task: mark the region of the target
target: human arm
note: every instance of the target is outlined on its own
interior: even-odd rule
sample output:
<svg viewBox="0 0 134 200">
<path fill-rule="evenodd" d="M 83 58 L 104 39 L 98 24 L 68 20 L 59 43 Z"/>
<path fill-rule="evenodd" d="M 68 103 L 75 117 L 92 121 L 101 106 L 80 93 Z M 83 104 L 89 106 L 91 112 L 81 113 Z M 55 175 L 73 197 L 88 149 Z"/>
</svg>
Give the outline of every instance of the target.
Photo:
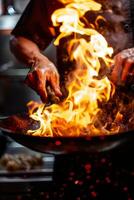
<svg viewBox="0 0 134 200">
<path fill-rule="evenodd" d="M 60 97 L 62 95 L 60 90 L 59 81 L 59 75 L 57 70 L 53 63 L 46 57 L 41 53 L 39 47 L 32 41 L 26 38 L 22 37 L 17 37 L 13 36 L 11 39 L 10 44 L 11 51 L 12 51 L 16 58 L 25 64 L 25 65 L 30 66 L 32 67 L 32 71 L 28 73 L 25 83 L 28 85 L 37 92 L 40 96 L 43 102 L 45 102 L 47 98 L 46 83 L 48 82 L 51 86 L 56 96 Z"/>
<path fill-rule="evenodd" d="M 52 26 L 50 18 L 51 18 L 51 14 L 55 8 L 55 5 L 53 5 L 53 9 L 50 9 L 50 3 L 46 0 L 31 0 L 21 17 L 19 21 L 16 26 L 12 32 L 12 34 L 10 42 L 10 48 L 12 52 L 19 61 L 23 62 L 26 66 L 31 67 L 31 71 L 28 74 L 26 79 L 26 83 L 37 92 L 40 96 L 43 102 L 45 102 L 47 97 L 46 85 L 47 81 L 48 83 L 52 88 L 53 89 L 56 96 L 61 96 L 61 94 L 59 86 L 59 75 L 57 70 L 53 63 L 46 57 L 42 54 L 42 50 L 44 50 L 50 43 L 54 37 L 51 33 L 51 30 L 50 32 Z M 55 4 L 55 0 L 53 1 Z"/>
</svg>

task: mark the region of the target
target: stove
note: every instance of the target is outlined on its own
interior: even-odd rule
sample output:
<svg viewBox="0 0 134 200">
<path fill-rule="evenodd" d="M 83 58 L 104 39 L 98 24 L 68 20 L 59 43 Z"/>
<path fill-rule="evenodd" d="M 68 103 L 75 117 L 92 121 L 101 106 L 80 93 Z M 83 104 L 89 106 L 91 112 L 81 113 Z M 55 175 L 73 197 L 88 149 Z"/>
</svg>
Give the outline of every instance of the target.
<svg viewBox="0 0 134 200">
<path fill-rule="evenodd" d="M 43 154 L 42 162 L 43 161 L 41 166 L 35 169 L 15 171 L 11 172 L 6 170 L 5 167 L 0 166 L 0 200 L 24 199 L 28 198 L 30 199 L 36 196 L 41 196 L 45 194 L 45 190 L 47 193 L 50 189 L 52 185 L 53 180 L 52 176 L 53 172 L 54 156 L 47 154 Z M 38 154 L 42 156 L 42 154 L 32 151 L 14 142 L 10 142 L 10 143 L 7 148 L 5 154 L 15 155 L 18 154 L 24 154 L 29 155 L 33 154 Z"/>
<path fill-rule="evenodd" d="M 4 169 L 0 168 L 0 200 L 67 200 L 87 200 L 91 199 L 102 200 L 111 200 L 115 199 L 128 200 L 134 200 L 134 192 L 133 188 L 134 184 L 134 158 L 132 149 L 128 149 L 128 151 L 120 152 L 120 151 L 100 153 L 99 154 L 77 153 L 73 154 L 59 155 L 43 154 L 43 163 L 41 167 L 35 170 L 9 172 Z M 14 142 L 10 142 L 6 151 L 6 153 L 14 154 L 19 153 L 39 153 L 30 150 Z"/>
</svg>

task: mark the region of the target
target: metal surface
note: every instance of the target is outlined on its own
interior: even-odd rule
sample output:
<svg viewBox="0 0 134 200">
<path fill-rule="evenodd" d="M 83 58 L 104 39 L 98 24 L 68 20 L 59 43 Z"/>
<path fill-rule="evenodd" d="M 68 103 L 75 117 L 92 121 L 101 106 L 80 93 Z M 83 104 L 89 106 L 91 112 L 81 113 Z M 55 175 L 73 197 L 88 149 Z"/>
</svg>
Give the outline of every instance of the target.
<svg viewBox="0 0 134 200">
<path fill-rule="evenodd" d="M 24 81 L 30 69 L 29 68 L 19 69 L 12 69 L 14 68 L 6 70 L 2 70 L 2 66 L 1 65 L 0 72 L 0 80 L 5 79 L 6 78 L 11 80 L 9 81 L 16 80 L 20 81 L 23 80 Z M 4 66 L 3 67 L 4 69 Z"/>
<path fill-rule="evenodd" d="M 14 28 L 20 17 L 20 15 L 18 14 L 14 15 L 9 16 L 11 15 L 6 15 L 0 16 L 0 30 L 12 30 Z"/>
<path fill-rule="evenodd" d="M 112 135 L 110 135 L 97 137 L 55 137 L 49 138 L 51 137 L 43 137 L 28 135 L 26 134 L 27 130 L 37 127 L 38 127 L 38 123 L 29 120 L 28 116 L 24 115 L 18 115 L 17 118 L 17 122 L 14 116 L 13 116 L 6 119 L 2 119 L 0 122 L 0 128 L 3 132 L 3 133 L 7 135 L 19 143 L 31 149 L 41 152 L 45 153 L 62 154 L 80 152 L 98 153 L 101 152 L 111 151 L 116 149 L 117 150 L 125 151 L 127 147 L 128 148 L 133 148 L 134 138 L 134 136 L 133 131 Z"/>
</svg>

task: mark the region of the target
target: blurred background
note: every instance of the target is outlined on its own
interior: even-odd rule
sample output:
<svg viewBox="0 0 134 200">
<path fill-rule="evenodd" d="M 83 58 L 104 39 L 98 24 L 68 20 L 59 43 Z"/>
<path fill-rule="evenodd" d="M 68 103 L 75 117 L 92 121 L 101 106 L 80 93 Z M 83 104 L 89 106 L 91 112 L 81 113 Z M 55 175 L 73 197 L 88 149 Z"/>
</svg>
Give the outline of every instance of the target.
<svg viewBox="0 0 134 200">
<path fill-rule="evenodd" d="M 24 84 L 23 82 L 29 69 L 25 66 L 17 61 L 14 57 L 10 51 L 9 46 L 10 34 L 12 30 L 16 24 L 29 1 L 30 0 L 0 0 L 0 116 L 5 116 L 18 113 L 23 112 L 25 111 L 27 102 L 31 100 L 39 100 L 39 99 L 38 95 Z M 43 53 L 49 57 L 53 62 L 56 62 L 55 49 L 52 43 Z"/>
</svg>

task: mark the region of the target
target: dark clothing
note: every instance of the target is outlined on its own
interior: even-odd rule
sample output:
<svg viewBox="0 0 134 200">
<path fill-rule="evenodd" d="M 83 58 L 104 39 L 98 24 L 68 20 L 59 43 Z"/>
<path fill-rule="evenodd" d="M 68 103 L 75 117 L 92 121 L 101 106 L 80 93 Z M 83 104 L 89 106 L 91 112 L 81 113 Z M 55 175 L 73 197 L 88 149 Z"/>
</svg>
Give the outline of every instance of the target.
<svg viewBox="0 0 134 200">
<path fill-rule="evenodd" d="M 50 1 L 46 0 L 31 0 L 21 17 L 15 28 L 12 32 L 15 36 L 23 36 L 31 40 L 37 44 L 41 50 L 44 50 L 54 37 L 51 32 L 50 30 L 53 26 L 51 20 L 51 16 L 55 9 L 59 8 L 61 5 L 61 4 L 54 0 Z"/>
<path fill-rule="evenodd" d="M 109 44 L 114 48 L 114 52 L 117 53 L 122 50 L 133 46 L 132 30 L 131 11 L 130 7 L 132 6 L 128 0 L 106 0 L 102 1 L 102 0 L 97 1 L 102 3 L 102 10 L 98 12 L 86 12 L 85 16 L 87 24 L 85 24 L 87 27 L 89 22 L 94 22 L 98 14 L 104 16 L 106 19 L 106 23 L 100 21 L 96 29 L 105 36 Z M 54 11 L 59 8 L 64 7 L 64 5 L 57 0 L 31 0 L 15 28 L 12 32 L 15 36 L 22 36 L 27 38 L 33 41 L 38 45 L 41 50 L 44 50 L 52 40 L 54 38 L 58 35 L 58 28 L 53 27 L 51 20 L 51 16 Z M 69 57 L 66 48 L 68 38 L 61 40 L 58 50 L 58 61 L 57 65 L 60 73 L 63 75 L 63 68 L 68 70 L 71 65 L 69 61 Z"/>
</svg>

